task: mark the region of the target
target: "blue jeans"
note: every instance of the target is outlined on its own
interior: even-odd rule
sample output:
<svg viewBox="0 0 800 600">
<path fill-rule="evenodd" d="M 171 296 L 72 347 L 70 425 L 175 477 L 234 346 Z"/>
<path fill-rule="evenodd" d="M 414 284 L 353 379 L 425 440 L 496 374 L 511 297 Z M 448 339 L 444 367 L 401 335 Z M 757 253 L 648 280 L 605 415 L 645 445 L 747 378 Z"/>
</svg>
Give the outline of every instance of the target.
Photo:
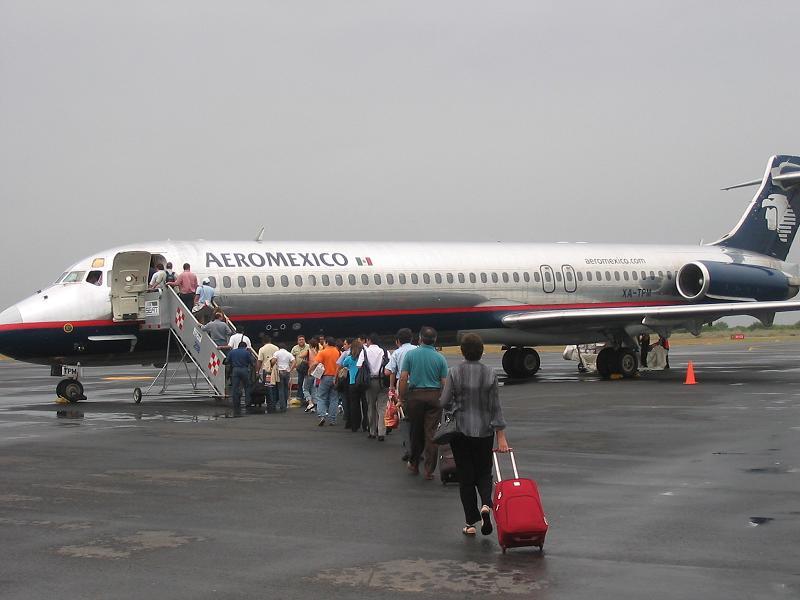
<svg viewBox="0 0 800 600">
<path fill-rule="evenodd" d="M 279 381 L 276 385 L 278 400 L 277 405 L 277 409 L 282 412 L 287 410 L 290 380 L 290 373 L 285 371 L 281 371 Z"/>
<path fill-rule="evenodd" d="M 249 369 L 244 367 L 234 367 L 231 374 L 232 388 L 232 395 L 231 397 L 233 409 L 238 412 L 240 403 L 239 398 L 244 387 L 244 406 L 247 407 L 251 391 L 251 374 Z"/>
<path fill-rule="evenodd" d="M 297 371 L 296 395 L 298 399 L 302 400 L 304 395 L 303 392 L 303 386 L 306 378 L 306 374 L 299 371 Z"/>
<path fill-rule="evenodd" d="M 337 414 L 338 402 L 338 395 L 335 388 L 335 380 L 334 376 L 323 376 L 318 389 L 317 404 L 317 414 L 321 419 L 327 417 L 330 423 L 335 423 Z"/>
<path fill-rule="evenodd" d="M 315 383 L 315 379 L 310 376 L 306 376 L 303 381 L 302 392 L 303 396 L 308 403 L 316 404 L 317 391 L 318 389 Z"/>
</svg>

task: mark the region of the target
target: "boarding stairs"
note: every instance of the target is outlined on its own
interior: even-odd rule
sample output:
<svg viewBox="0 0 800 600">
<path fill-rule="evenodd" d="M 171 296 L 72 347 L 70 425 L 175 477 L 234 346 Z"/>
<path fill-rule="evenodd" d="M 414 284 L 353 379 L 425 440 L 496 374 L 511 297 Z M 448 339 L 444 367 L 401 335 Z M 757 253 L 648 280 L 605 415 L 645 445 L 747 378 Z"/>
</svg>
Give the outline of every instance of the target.
<svg viewBox="0 0 800 600">
<path fill-rule="evenodd" d="M 225 354 L 202 328 L 202 324 L 196 319 L 191 309 L 186 306 L 171 286 L 166 286 L 163 290 L 144 292 L 141 299 L 142 305 L 140 329 L 144 331 L 169 330 L 165 362 L 155 379 L 145 390 L 138 388 L 134 391 L 134 401 L 139 403 L 144 396 L 164 396 L 178 373 L 183 368 L 192 385 L 192 396 L 203 395 L 223 399 L 227 397 L 229 392 L 226 379 Z M 180 358 L 176 366 L 171 370 L 171 358 L 174 354 L 173 344 L 177 346 Z M 227 322 L 235 332 L 234 324 L 225 316 Z M 157 386 L 161 381 L 161 391 L 153 391 Z M 190 364 L 196 368 L 194 374 L 190 370 Z M 203 380 L 208 385 L 207 389 L 203 389 Z"/>
</svg>

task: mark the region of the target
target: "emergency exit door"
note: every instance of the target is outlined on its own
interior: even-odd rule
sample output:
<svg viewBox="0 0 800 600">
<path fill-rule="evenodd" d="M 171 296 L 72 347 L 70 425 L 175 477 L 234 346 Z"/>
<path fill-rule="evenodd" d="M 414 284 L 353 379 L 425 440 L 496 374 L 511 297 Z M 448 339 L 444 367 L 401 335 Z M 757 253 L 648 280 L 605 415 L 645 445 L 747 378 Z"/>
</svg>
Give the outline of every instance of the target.
<svg viewBox="0 0 800 600">
<path fill-rule="evenodd" d="M 131 251 L 117 254 L 114 258 L 111 275 L 111 300 L 113 317 L 114 321 L 144 320 L 144 298 L 143 294 L 147 291 L 149 282 L 148 278 L 151 259 L 151 253 L 143 251 Z"/>
<path fill-rule="evenodd" d="M 572 293 L 576 291 L 577 287 L 577 279 L 576 274 L 574 268 L 570 265 L 562 265 L 562 272 L 564 280 L 564 288 L 567 293 Z"/>
<path fill-rule="evenodd" d="M 546 293 L 551 293 L 555 291 L 556 284 L 555 279 L 554 272 L 551 266 L 547 265 L 544 265 L 540 268 L 543 290 Z"/>
</svg>

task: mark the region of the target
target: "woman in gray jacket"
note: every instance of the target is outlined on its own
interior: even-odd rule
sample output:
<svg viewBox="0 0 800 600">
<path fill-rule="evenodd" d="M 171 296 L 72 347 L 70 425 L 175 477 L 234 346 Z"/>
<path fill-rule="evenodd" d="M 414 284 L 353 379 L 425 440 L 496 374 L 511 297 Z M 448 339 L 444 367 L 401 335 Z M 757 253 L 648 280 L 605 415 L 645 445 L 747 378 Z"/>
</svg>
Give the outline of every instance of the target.
<svg viewBox="0 0 800 600">
<path fill-rule="evenodd" d="M 461 531 L 467 536 L 476 535 L 476 525 L 480 520 L 482 534 L 487 535 L 494 531 L 491 520 L 492 490 L 492 454 L 495 434 L 497 438 L 497 451 L 509 452 L 505 431 L 506 424 L 499 401 L 497 377 L 492 369 L 480 362 L 484 348 L 481 338 L 476 334 L 465 334 L 461 342 L 461 352 L 466 360 L 449 371 L 440 398 L 442 409 L 454 411 L 459 433 L 450 443 L 459 476 L 460 496 L 465 515 L 466 525 Z M 477 503 L 479 495 L 481 503 L 480 510 Z"/>
</svg>

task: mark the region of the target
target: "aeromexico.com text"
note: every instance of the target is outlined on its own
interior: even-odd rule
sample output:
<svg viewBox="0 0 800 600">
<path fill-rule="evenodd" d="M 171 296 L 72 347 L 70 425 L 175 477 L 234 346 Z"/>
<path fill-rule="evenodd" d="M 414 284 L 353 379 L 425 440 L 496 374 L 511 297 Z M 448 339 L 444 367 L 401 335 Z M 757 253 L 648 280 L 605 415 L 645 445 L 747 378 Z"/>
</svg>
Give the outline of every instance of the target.
<svg viewBox="0 0 800 600">
<path fill-rule="evenodd" d="M 336 252 L 330 253 L 275 252 L 255 253 L 221 253 L 217 254 L 206 252 L 206 268 L 215 267 L 223 268 L 228 267 L 340 267 L 346 267 L 349 263 L 348 259 L 344 254 Z"/>
<path fill-rule="evenodd" d="M 609 258 L 586 258 L 584 262 L 588 265 L 633 265 L 646 264 L 646 259 L 635 257 L 631 258 L 621 257 L 613 257 Z"/>
</svg>

